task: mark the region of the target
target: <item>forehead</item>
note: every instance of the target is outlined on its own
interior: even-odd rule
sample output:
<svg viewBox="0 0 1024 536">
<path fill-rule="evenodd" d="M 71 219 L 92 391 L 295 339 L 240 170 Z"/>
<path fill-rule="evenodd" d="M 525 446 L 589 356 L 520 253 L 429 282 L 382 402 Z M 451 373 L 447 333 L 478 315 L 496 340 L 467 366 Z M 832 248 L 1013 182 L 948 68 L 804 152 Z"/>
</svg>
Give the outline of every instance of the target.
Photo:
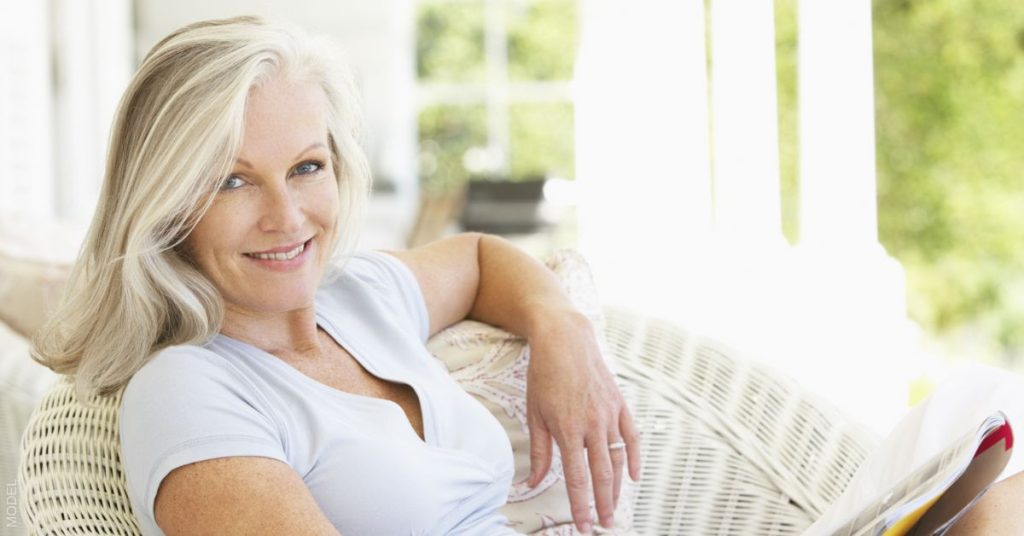
<svg viewBox="0 0 1024 536">
<path fill-rule="evenodd" d="M 251 153 L 286 152 L 318 142 L 325 142 L 327 137 L 326 98 L 321 88 L 315 83 L 276 77 L 251 90 L 246 103 L 244 135 L 241 156 L 256 156 Z"/>
</svg>

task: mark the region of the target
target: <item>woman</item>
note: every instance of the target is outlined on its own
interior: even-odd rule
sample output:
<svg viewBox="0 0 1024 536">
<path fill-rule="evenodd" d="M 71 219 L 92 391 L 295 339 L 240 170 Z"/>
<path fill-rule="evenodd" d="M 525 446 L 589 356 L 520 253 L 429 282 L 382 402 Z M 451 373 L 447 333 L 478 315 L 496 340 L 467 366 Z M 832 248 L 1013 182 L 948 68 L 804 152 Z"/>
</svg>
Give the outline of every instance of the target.
<svg viewBox="0 0 1024 536">
<path fill-rule="evenodd" d="M 62 306 L 36 342 L 37 359 L 58 372 L 74 374 L 80 396 L 111 392 L 126 384 L 121 409 L 122 456 L 134 510 L 146 534 L 286 534 L 511 533 L 497 509 L 504 503 L 513 474 L 509 440 L 492 416 L 457 386 L 422 345 L 430 335 L 463 318 L 479 319 L 528 337 L 532 350 L 527 397 L 531 443 L 531 486 L 548 471 L 554 439 L 562 454 L 575 524 L 584 534 L 592 528 L 587 498 L 592 488 L 600 524 L 611 525 L 624 465 L 637 480 L 640 449 L 631 416 L 599 354 L 592 327 L 570 304 L 546 268 L 497 237 L 467 233 L 410 251 L 350 253 L 370 183 L 365 158 L 359 148 L 355 94 L 330 45 L 253 17 L 195 23 L 171 34 L 149 52 L 124 95 L 116 117 L 101 199 Z"/>
</svg>

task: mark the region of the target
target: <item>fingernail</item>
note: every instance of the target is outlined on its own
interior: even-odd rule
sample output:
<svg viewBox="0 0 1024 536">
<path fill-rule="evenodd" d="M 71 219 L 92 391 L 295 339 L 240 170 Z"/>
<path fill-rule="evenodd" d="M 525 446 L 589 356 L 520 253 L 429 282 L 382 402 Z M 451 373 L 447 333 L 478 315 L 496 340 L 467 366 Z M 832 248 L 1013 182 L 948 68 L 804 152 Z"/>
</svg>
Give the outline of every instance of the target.
<svg viewBox="0 0 1024 536">
<path fill-rule="evenodd" d="M 592 527 L 590 522 L 585 522 L 581 524 L 580 528 L 580 532 L 583 534 L 587 535 L 591 534 Z"/>
</svg>

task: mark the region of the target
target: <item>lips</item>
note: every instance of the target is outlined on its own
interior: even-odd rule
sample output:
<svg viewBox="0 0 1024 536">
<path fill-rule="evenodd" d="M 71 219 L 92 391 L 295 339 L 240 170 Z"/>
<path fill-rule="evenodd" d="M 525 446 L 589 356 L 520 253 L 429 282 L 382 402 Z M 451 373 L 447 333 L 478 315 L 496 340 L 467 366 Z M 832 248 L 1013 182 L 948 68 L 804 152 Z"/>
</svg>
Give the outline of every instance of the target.
<svg viewBox="0 0 1024 536">
<path fill-rule="evenodd" d="M 296 248 L 305 244 L 308 240 L 300 242 L 293 243 L 286 245 L 274 248 L 246 253 L 247 254 L 260 254 L 283 253 L 288 252 Z"/>
<path fill-rule="evenodd" d="M 311 239 L 307 241 L 256 252 L 249 252 L 243 254 L 252 258 L 263 260 L 269 260 L 284 261 L 293 259 L 302 253 Z"/>
</svg>

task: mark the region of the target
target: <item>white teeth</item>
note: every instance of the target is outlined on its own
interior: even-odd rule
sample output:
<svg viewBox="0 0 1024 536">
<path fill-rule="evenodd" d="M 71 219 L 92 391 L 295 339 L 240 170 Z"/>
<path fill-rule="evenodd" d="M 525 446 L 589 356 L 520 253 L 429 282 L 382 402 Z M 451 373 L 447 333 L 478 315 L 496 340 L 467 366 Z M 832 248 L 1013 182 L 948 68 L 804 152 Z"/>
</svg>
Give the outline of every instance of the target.
<svg viewBox="0 0 1024 536">
<path fill-rule="evenodd" d="M 267 254 L 255 253 L 247 253 L 248 256 L 263 260 L 276 260 L 281 261 L 293 259 L 304 251 L 305 242 L 290 251 L 285 253 L 271 253 Z"/>
</svg>

